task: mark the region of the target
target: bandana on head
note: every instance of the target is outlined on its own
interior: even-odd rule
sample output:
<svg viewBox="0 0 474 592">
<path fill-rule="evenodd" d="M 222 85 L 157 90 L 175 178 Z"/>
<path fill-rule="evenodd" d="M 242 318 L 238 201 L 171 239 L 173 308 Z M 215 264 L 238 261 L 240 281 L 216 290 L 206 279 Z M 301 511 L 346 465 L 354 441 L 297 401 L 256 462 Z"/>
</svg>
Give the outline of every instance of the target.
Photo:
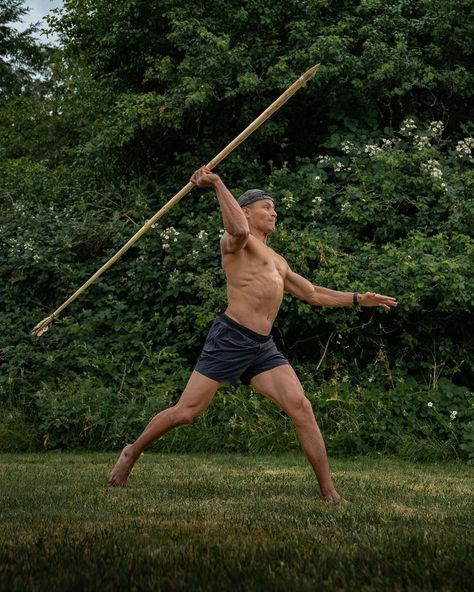
<svg viewBox="0 0 474 592">
<path fill-rule="evenodd" d="M 237 201 L 240 207 L 245 207 L 251 204 L 264 199 L 269 199 L 273 201 L 273 198 L 267 193 L 261 190 L 257 189 L 250 189 L 244 193 L 239 197 Z"/>
</svg>

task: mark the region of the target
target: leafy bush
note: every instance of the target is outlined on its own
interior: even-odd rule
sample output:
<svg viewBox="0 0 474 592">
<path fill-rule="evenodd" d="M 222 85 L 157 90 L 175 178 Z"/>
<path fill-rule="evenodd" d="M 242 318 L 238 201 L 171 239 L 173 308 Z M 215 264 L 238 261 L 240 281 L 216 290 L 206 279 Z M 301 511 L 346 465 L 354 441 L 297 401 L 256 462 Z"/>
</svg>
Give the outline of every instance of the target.
<svg viewBox="0 0 474 592">
<path fill-rule="evenodd" d="M 316 386 L 307 375 L 307 396 L 311 401 L 330 453 L 359 454 L 375 451 L 402 456 L 414 460 L 436 460 L 448 458 L 472 458 L 472 422 L 474 418 L 474 394 L 441 378 L 438 391 L 428 391 L 412 381 L 400 382 L 395 389 L 383 392 L 374 385 L 358 386 L 333 381 Z M 0 429 L 2 450 L 37 448 L 41 439 L 43 449 L 87 448 L 104 449 L 119 447 L 136 438 L 154 415 L 177 401 L 181 390 L 173 379 L 150 390 L 140 390 L 131 396 L 104 386 L 100 380 L 78 377 L 70 382 L 63 382 L 54 390 L 46 385 L 35 394 L 33 415 L 37 420 L 37 434 L 29 422 L 27 431 L 20 424 L 25 417 L 14 411 L 3 415 L 2 427 L 9 417 L 11 439 L 6 439 L 6 428 Z M 214 451 L 247 452 L 283 451 L 300 448 L 291 420 L 277 407 L 248 386 L 222 387 L 207 411 L 191 425 L 173 430 L 152 446 L 155 450 L 181 452 Z"/>
<path fill-rule="evenodd" d="M 38 427 L 32 419 L 25 413 L 17 409 L 10 405 L 6 405 L 0 412 L 0 452 L 24 452 L 36 450 L 40 447 L 40 437 Z"/>
<path fill-rule="evenodd" d="M 473 330 L 474 286 L 473 127 L 472 20 L 465 0 L 444 5 L 378 1 L 350 6 L 324 2 L 212 2 L 204 7 L 184 2 L 88 1 L 69 0 L 49 21 L 65 42 L 50 61 L 51 77 L 41 82 L 41 89 L 0 102 L 0 241 L 0 363 L 0 398 L 22 417 L 30 417 L 49 447 L 117 446 L 138 432 L 146 418 L 178 395 L 196 359 L 212 319 L 226 307 L 225 281 L 217 245 L 223 224 L 213 192 L 191 193 L 64 313 L 46 335 L 32 342 L 29 330 L 68 297 L 132 236 L 188 179 L 193 170 L 217 152 L 312 63 L 322 62 L 313 81 L 219 167 L 219 173 L 235 195 L 258 185 L 274 194 L 279 215 L 278 229 L 268 243 L 287 258 L 291 268 L 317 284 L 345 291 L 379 291 L 398 297 L 399 307 L 391 312 L 349 309 L 322 310 L 286 297 L 274 329 L 276 341 L 310 384 L 309 393 L 341 390 L 336 403 L 316 398 L 334 450 L 359 451 L 374 448 L 409 453 L 422 438 L 472 454 L 472 425 L 466 420 L 470 404 L 458 400 L 459 420 L 446 424 L 446 408 L 437 420 L 423 416 L 422 393 L 437 393 L 449 404 L 445 383 L 465 390 L 474 384 Z M 227 448 L 275 447 L 269 434 L 284 433 L 284 446 L 294 446 L 294 433 L 280 428 L 282 418 L 250 397 L 231 422 L 222 398 L 216 399 L 216 417 L 223 413 Z M 189 441 L 190 427 L 163 441 L 219 449 L 218 439 Z M 403 411 L 396 397 L 407 383 L 415 405 Z M 360 385 L 378 385 L 365 391 L 363 403 L 350 393 Z"/>
<path fill-rule="evenodd" d="M 321 428 L 326 433 L 328 447 L 347 453 L 377 450 L 420 460 L 436 460 L 437 456 L 446 457 L 466 457 L 460 450 L 461 443 L 464 447 L 468 443 L 469 423 L 473 415 L 473 393 L 466 388 L 458 387 L 445 379 L 441 379 L 439 389 L 435 391 L 424 389 L 412 381 L 401 382 L 393 389 L 381 393 L 378 387 L 358 387 L 354 393 L 354 388 L 347 384 L 322 385 L 315 402 L 316 415 L 321 418 Z"/>
</svg>

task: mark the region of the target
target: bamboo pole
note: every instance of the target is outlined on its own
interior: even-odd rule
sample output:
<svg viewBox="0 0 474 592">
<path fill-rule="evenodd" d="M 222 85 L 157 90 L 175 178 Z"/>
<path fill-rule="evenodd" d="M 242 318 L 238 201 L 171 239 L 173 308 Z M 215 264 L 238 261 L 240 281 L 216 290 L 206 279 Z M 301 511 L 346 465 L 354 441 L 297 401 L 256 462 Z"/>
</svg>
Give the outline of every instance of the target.
<svg viewBox="0 0 474 592">
<path fill-rule="evenodd" d="M 44 319 L 33 328 L 32 335 L 38 337 L 48 330 L 50 324 L 58 317 L 60 313 L 94 282 L 109 268 L 146 232 L 167 212 L 185 196 L 189 193 L 194 186 L 193 182 L 189 182 L 139 229 L 118 252 L 101 267 L 73 294 L 49 316 Z M 244 141 L 298 91 L 307 81 L 313 77 L 319 67 L 319 63 L 308 70 L 299 78 L 258 117 L 243 131 L 207 164 L 208 169 L 212 169 L 228 156 L 236 147 Z"/>
</svg>

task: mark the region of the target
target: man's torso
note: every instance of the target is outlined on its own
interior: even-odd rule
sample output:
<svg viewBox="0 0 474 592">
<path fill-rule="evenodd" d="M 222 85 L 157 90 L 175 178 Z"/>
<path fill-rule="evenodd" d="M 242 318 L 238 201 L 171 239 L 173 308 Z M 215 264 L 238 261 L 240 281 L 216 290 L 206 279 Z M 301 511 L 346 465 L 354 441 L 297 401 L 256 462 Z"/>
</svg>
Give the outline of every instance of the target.
<svg viewBox="0 0 474 592">
<path fill-rule="evenodd" d="M 241 324 L 260 334 L 268 334 L 277 315 L 282 301 L 284 290 L 284 279 L 288 270 L 288 265 L 284 258 L 256 238 L 250 235 L 246 246 L 235 253 L 222 254 L 222 263 L 227 279 L 227 286 L 228 306 L 226 314 Z"/>
</svg>

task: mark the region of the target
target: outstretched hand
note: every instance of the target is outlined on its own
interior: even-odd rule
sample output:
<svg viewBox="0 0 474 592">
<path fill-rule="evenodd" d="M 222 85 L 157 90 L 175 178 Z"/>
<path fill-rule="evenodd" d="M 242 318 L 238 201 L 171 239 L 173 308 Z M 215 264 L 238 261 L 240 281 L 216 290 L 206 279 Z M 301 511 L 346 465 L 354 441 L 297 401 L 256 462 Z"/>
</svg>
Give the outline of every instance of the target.
<svg viewBox="0 0 474 592">
<path fill-rule="evenodd" d="M 363 294 L 359 294 L 358 300 L 361 307 L 375 307 L 380 306 L 388 310 L 397 306 L 397 302 L 395 298 L 371 292 L 367 292 Z"/>
<path fill-rule="evenodd" d="M 212 173 L 211 169 L 205 166 L 203 166 L 194 173 L 190 179 L 190 181 L 199 187 L 204 188 L 213 187 L 220 178 L 217 174 Z"/>
</svg>

